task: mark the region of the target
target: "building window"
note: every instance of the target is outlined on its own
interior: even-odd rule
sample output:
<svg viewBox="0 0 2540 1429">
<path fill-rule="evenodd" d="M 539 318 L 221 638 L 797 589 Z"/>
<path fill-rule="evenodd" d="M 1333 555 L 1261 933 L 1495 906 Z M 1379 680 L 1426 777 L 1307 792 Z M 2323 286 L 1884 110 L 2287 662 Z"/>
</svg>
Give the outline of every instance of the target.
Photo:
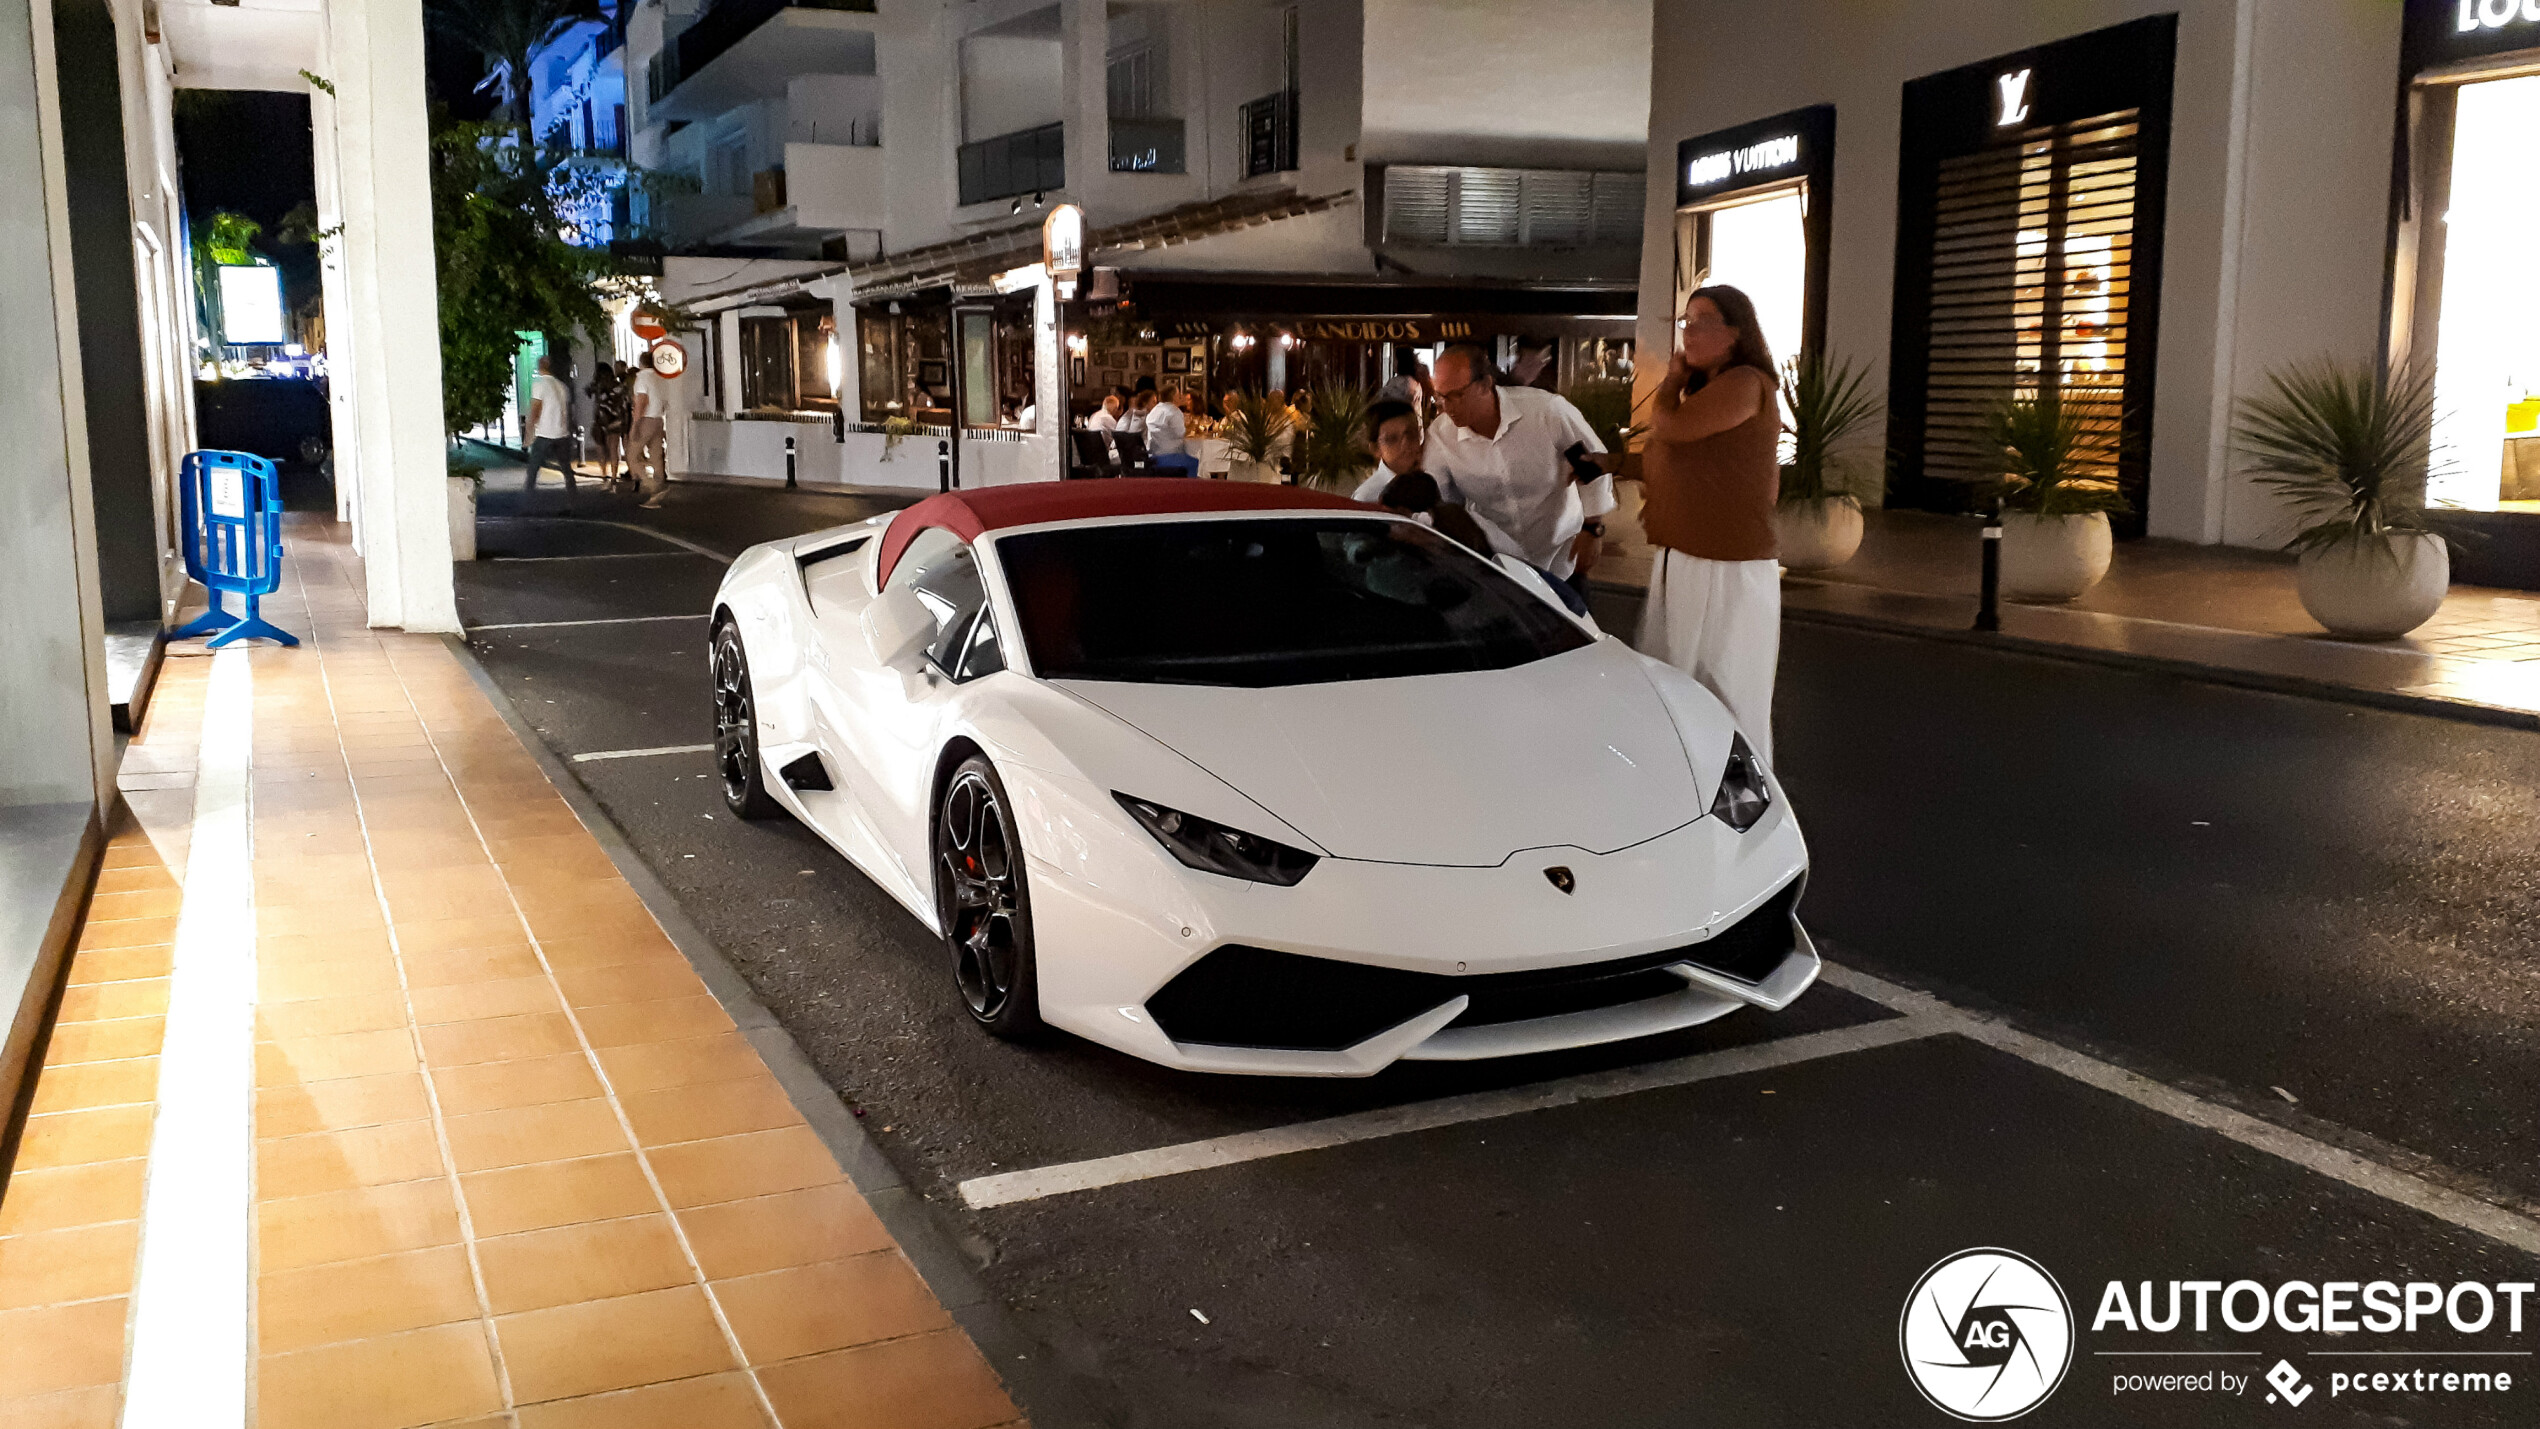
<svg viewBox="0 0 2540 1429">
<path fill-rule="evenodd" d="M 1032 330 L 1035 299 L 1027 294 L 987 308 L 964 309 L 957 314 L 960 335 L 961 417 L 965 428 L 1013 428 L 1023 426 L 1022 416 L 1035 407 Z"/>
<path fill-rule="evenodd" d="M 2007 401 L 2055 397 L 2110 440 L 2111 457 L 2096 474 L 2115 481 L 2133 509 L 2113 518 L 2125 535 L 2142 533 L 2147 487 L 2154 341 L 2174 17 L 2159 17 L 1912 83 L 1906 89 L 1894 337 L 1891 349 L 1890 444 L 1895 453 L 1889 504 L 1959 512 L 1975 507 L 1991 475 L 1982 430 L 1993 409 Z"/>
<path fill-rule="evenodd" d="M 741 408 L 748 411 L 794 410 L 800 405 L 797 384 L 796 324 L 792 317 L 748 317 L 740 319 Z"/>
<path fill-rule="evenodd" d="M 1162 98 L 1157 51 L 1153 43 L 1141 42 L 1111 53 L 1107 66 L 1108 113 L 1111 118 L 1141 119 L 1152 117 L 1160 111 Z"/>
<path fill-rule="evenodd" d="M 858 360 L 860 365 L 862 420 L 875 423 L 902 416 L 932 425 L 950 424 L 951 369 L 947 312 L 943 309 L 893 313 L 884 308 L 875 310 L 858 309 Z"/>
</svg>

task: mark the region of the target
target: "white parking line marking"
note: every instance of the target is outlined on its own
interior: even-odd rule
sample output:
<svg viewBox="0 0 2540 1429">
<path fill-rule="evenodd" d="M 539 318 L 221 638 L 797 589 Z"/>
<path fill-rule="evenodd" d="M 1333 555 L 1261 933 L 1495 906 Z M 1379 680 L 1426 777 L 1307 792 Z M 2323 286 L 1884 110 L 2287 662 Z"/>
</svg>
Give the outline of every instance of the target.
<svg viewBox="0 0 2540 1429">
<path fill-rule="evenodd" d="M 472 634 L 487 631 L 542 629 L 708 619 L 705 614 L 683 614 L 534 622 L 499 623 L 467 627 L 467 633 Z"/>
<path fill-rule="evenodd" d="M 2181 1090 L 1950 1005 L 1934 997 L 1828 962 L 1822 974 L 1824 981 L 1914 1018 L 1939 1020 L 1950 1031 L 2361 1190 L 2532 1254 L 2540 1254 L 2540 1222 Z"/>
<path fill-rule="evenodd" d="M 2031 1035 L 1920 992 L 1827 961 L 1822 980 L 1902 1014 L 1896 1019 L 1510 1089 L 1448 1098 L 1113 1156 L 964 1180 L 957 1188 L 965 1205 L 986 1208 L 1486 1119 L 1778 1067 L 1940 1035 L 1958 1035 L 2434 1218 L 2533 1254 L 2540 1254 L 2538 1221 Z"/>
<path fill-rule="evenodd" d="M 490 556 L 483 558 L 488 564 L 504 564 L 545 563 L 616 559 L 666 559 L 669 555 L 690 554 L 679 550 L 660 550 L 662 551 L 612 552 L 541 556 Z"/>
<path fill-rule="evenodd" d="M 691 552 L 728 565 L 736 558 L 685 538 L 653 528 L 632 523 L 615 521 L 591 521 L 584 524 L 604 526 L 638 533 L 667 542 Z"/>
<path fill-rule="evenodd" d="M 1096 1159 L 969 1179 L 957 1187 L 964 1202 L 974 1208 L 985 1208 L 1517 1114 L 1774 1068 L 1923 1038 L 1948 1029 L 1944 1019 L 1907 1016 L 1631 1067 L 1588 1073 L 1529 1086 L 1462 1095 Z"/>
<path fill-rule="evenodd" d="M 253 1347 L 249 1329 L 253 1051 L 256 929 L 251 876 L 250 772 L 254 691 L 247 650 L 233 648 L 212 656 L 197 765 L 196 801 L 176 931 L 136 1276 L 123 1426 L 147 1429 L 244 1424 L 248 1411 L 246 1369 Z"/>
<path fill-rule="evenodd" d="M 709 752 L 715 747 L 711 744 L 690 744 L 684 745 L 583 753 L 570 756 L 572 762 L 583 762 Z"/>
</svg>

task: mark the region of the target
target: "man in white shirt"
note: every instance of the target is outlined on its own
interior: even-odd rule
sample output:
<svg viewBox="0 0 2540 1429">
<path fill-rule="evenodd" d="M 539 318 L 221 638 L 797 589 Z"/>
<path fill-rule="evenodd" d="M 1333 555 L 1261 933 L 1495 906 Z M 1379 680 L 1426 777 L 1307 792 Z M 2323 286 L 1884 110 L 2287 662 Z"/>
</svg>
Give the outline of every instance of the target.
<svg viewBox="0 0 2540 1429">
<path fill-rule="evenodd" d="M 1508 533 L 1524 549 L 1526 561 L 1579 588 L 1600 550 L 1604 516 L 1617 506 L 1610 473 L 1584 485 L 1577 481 L 1565 453 L 1575 444 L 1592 454 L 1606 450 L 1581 413 L 1559 394 L 1523 387 L 1501 388 L 1486 353 L 1475 343 L 1450 346 L 1435 365 L 1433 394 L 1441 412 L 1427 434 L 1426 470 L 1475 513 Z"/>
<path fill-rule="evenodd" d="M 1159 470 L 1186 476 L 1197 476 L 1198 459 L 1187 451 L 1186 418 L 1181 406 L 1184 396 L 1179 388 L 1165 390 L 1162 399 L 1146 413 L 1146 444 L 1153 463 Z"/>
<path fill-rule="evenodd" d="M 1103 398 L 1102 406 L 1087 421 L 1088 430 L 1109 434 L 1121 429 L 1123 400 L 1116 389 Z"/>
<path fill-rule="evenodd" d="M 639 479 L 644 508 L 660 508 L 667 488 L 665 421 L 671 409 L 677 380 L 656 370 L 652 351 L 649 347 L 640 355 L 633 391 L 630 464 Z"/>
<path fill-rule="evenodd" d="M 1416 408 L 1398 399 L 1381 399 L 1370 405 L 1365 421 L 1368 446 L 1379 459 L 1375 469 L 1352 493 L 1352 499 L 1383 506 L 1387 490 L 1400 475 L 1426 471 L 1426 436 L 1420 426 Z M 1493 521 L 1472 509 L 1452 479 L 1429 471 L 1439 502 L 1464 506 L 1489 543 L 1489 554 L 1526 557 L 1525 550 Z"/>
<path fill-rule="evenodd" d="M 536 360 L 536 374 L 531 385 L 531 402 L 528 417 L 527 469 L 523 491 L 534 492 L 542 468 L 552 465 L 559 470 L 566 487 L 566 509 L 570 511 L 577 488 L 574 455 L 570 438 L 571 396 L 565 384 L 552 373 L 551 358 L 543 354 Z"/>
</svg>

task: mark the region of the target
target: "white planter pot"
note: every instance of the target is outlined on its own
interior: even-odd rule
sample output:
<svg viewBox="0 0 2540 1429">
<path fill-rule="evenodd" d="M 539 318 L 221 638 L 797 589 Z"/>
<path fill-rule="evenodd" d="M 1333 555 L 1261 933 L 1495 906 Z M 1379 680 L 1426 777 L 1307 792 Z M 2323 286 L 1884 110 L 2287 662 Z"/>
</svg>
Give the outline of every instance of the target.
<svg viewBox="0 0 2540 1429">
<path fill-rule="evenodd" d="M 479 487 L 475 479 L 462 476 L 449 476 L 448 481 L 448 513 L 452 559 L 458 561 L 472 561 L 477 559 L 477 531 L 476 527 Z"/>
<path fill-rule="evenodd" d="M 1857 553 L 1864 535 L 1864 518 L 1858 503 L 1847 495 L 1776 505 L 1772 516 L 1781 567 L 1798 573 L 1840 567 Z"/>
<path fill-rule="evenodd" d="M 1228 480 L 1275 484 L 1280 483 L 1283 479 L 1275 462 L 1253 462 L 1237 454 L 1229 459 Z"/>
<path fill-rule="evenodd" d="M 2106 514 L 2098 512 L 2076 515 L 2045 515 L 2005 512 L 2000 559 L 2001 593 L 2009 599 L 2057 602 L 2075 599 L 2104 578 L 2112 562 L 2113 538 Z"/>
<path fill-rule="evenodd" d="M 2440 536 L 2422 533 L 2390 533 L 2370 541 L 2344 542 L 2304 552 L 2297 565 L 2297 593 L 2306 611 L 2331 633 L 2348 637 L 2386 639 L 2402 636 L 2426 622 L 2440 606 L 2450 582 L 2448 550 Z"/>
</svg>

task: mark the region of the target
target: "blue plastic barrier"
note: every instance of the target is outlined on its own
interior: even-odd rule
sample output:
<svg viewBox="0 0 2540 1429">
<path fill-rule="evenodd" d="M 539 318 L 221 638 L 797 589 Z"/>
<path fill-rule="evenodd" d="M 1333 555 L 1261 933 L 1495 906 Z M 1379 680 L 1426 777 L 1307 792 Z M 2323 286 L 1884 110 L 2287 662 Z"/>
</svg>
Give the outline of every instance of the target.
<svg viewBox="0 0 2540 1429">
<path fill-rule="evenodd" d="M 276 466 L 266 458 L 238 451 L 205 450 L 185 456 L 180 477 L 182 554 L 188 574 L 208 590 L 211 609 L 174 633 L 171 638 L 190 638 L 219 631 L 208 648 L 218 648 L 242 639 L 270 638 L 285 646 L 297 646 L 297 638 L 260 618 L 259 599 L 278 589 L 282 549 L 280 526 L 282 507 Z M 222 608 L 223 593 L 241 596 L 244 614 L 234 616 Z"/>
</svg>

